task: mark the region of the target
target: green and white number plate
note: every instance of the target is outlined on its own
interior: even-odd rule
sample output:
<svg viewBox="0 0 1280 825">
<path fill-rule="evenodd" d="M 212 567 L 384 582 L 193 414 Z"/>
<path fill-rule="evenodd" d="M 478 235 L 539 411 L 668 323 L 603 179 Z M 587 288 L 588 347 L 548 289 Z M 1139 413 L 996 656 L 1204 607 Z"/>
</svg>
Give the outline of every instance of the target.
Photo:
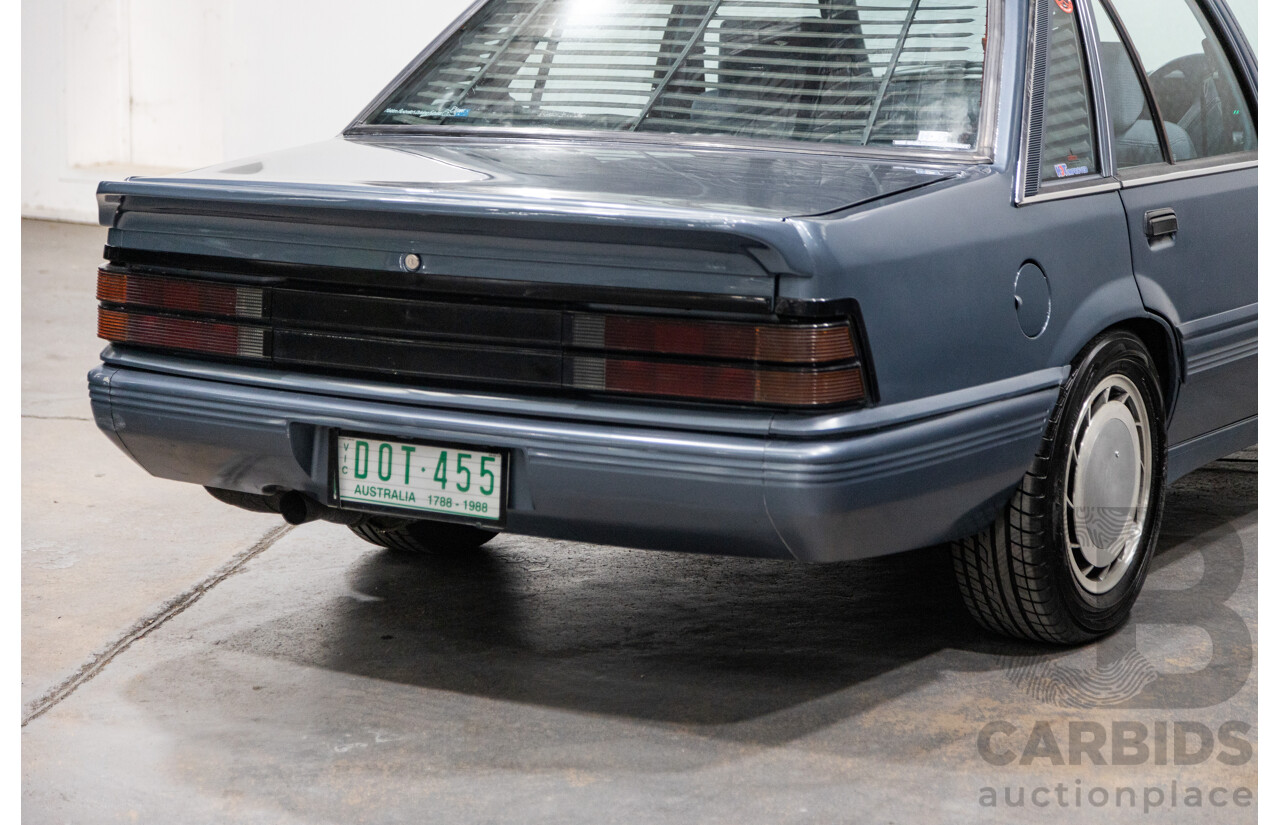
<svg viewBox="0 0 1280 825">
<path fill-rule="evenodd" d="M 340 436 L 337 443 L 336 477 L 338 498 L 343 502 L 359 503 L 403 510 L 450 515 L 473 520 L 500 522 L 503 517 L 503 455 L 474 449 L 397 442 L 364 437 Z"/>
</svg>

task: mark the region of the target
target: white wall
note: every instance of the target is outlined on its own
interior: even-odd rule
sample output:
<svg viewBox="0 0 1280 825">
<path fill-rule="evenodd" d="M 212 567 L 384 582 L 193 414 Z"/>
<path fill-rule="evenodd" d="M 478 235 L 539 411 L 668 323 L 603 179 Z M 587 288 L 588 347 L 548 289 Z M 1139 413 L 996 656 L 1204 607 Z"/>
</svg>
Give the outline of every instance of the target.
<svg viewBox="0 0 1280 825">
<path fill-rule="evenodd" d="M 319 140 L 337 134 L 429 41 L 471 3 L 467 0 L 152 0 L 22 0 L 23 215 L 90 222 L 97 219 L 93 194 L 99 180 L 132 174 L 190 169 L 249 154 Z"/>
</svg>

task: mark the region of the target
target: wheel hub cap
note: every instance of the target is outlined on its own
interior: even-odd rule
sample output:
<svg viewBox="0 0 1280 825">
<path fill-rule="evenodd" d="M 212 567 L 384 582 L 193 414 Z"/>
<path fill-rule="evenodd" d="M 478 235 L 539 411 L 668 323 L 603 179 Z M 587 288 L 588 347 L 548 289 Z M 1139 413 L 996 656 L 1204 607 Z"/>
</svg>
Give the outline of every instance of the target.
<svg viewBox="0 0 1280 825">
<path fill-rule="evenodd" d="M 1072 566 L 1078 582 L 1089 592 L 1099 594 L 1109 591 L 1125 576 L 1141 545 L 1151 480 L 1151 438 L 1145 405 L 1135 385 L 1126 376 L 1114 375 L 1099 384 L 1082 410 L 1074 431 L 1064 498 L 1065 528 Z"/>
</svg>

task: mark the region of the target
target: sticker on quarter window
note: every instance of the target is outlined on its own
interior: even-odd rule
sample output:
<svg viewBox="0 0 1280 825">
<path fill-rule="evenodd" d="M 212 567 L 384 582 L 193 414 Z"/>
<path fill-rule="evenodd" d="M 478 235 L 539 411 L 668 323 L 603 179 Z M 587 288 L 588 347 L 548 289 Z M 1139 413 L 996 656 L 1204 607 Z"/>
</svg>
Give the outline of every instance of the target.
<svg viewBox="0 0 1280 825">
<path fill-rule="evenodd" d="M 1073 167 L 1069 167 L 1066 163 L 1054 165 L 1055 173 L 1058 178 L 1064 178 L 1081 175 L 1088 174 L 1090 170 L 1087 165 Z"/>
<path fill-rule="evenodd" d="M 1066 13 L 1071 14 L 1074 10 L 1073 0 L 1056 0 L 1058 6 Z"/>
<path fill-rule="evenodd" d="M 953 149 L 971 149 L 970 144 L 956 142 L 950 132 L 920 130 L 916 140 L 894 140 L 893 145 L 900 146 L 934 148 Z"/>
<path fill-rule="evenodd" d="M 471 109 L 460 109 L 455 106 L 444 109 L 431 110 L 399 109 L 391 108 L 384 110 L 384 114 L 395 115 L 407 115 L 425 118 L 463 118 L 470 117 Z"/>
</svg>

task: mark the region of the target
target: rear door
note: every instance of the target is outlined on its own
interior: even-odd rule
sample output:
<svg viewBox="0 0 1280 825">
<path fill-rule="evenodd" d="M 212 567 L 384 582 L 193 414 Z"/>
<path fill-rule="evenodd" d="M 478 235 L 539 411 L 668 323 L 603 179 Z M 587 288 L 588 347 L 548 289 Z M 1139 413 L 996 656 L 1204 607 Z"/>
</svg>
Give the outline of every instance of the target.
<svg viewBox="0 0 1280 825">
<path fill-rule="evenodd" d="M 1232 44 L 1197 0 L 1099 0 L 1097 19 L 1102 69 L 1117 172 L 1130 235 L 1134 270 L 1145 305 L 1175 325 L 1185 359 L 1184 384 L 1169 428 L 1171 446 L 1251 417 L 1257 414 L 1257 182 L 1256 104 Z"/>
</svg>

